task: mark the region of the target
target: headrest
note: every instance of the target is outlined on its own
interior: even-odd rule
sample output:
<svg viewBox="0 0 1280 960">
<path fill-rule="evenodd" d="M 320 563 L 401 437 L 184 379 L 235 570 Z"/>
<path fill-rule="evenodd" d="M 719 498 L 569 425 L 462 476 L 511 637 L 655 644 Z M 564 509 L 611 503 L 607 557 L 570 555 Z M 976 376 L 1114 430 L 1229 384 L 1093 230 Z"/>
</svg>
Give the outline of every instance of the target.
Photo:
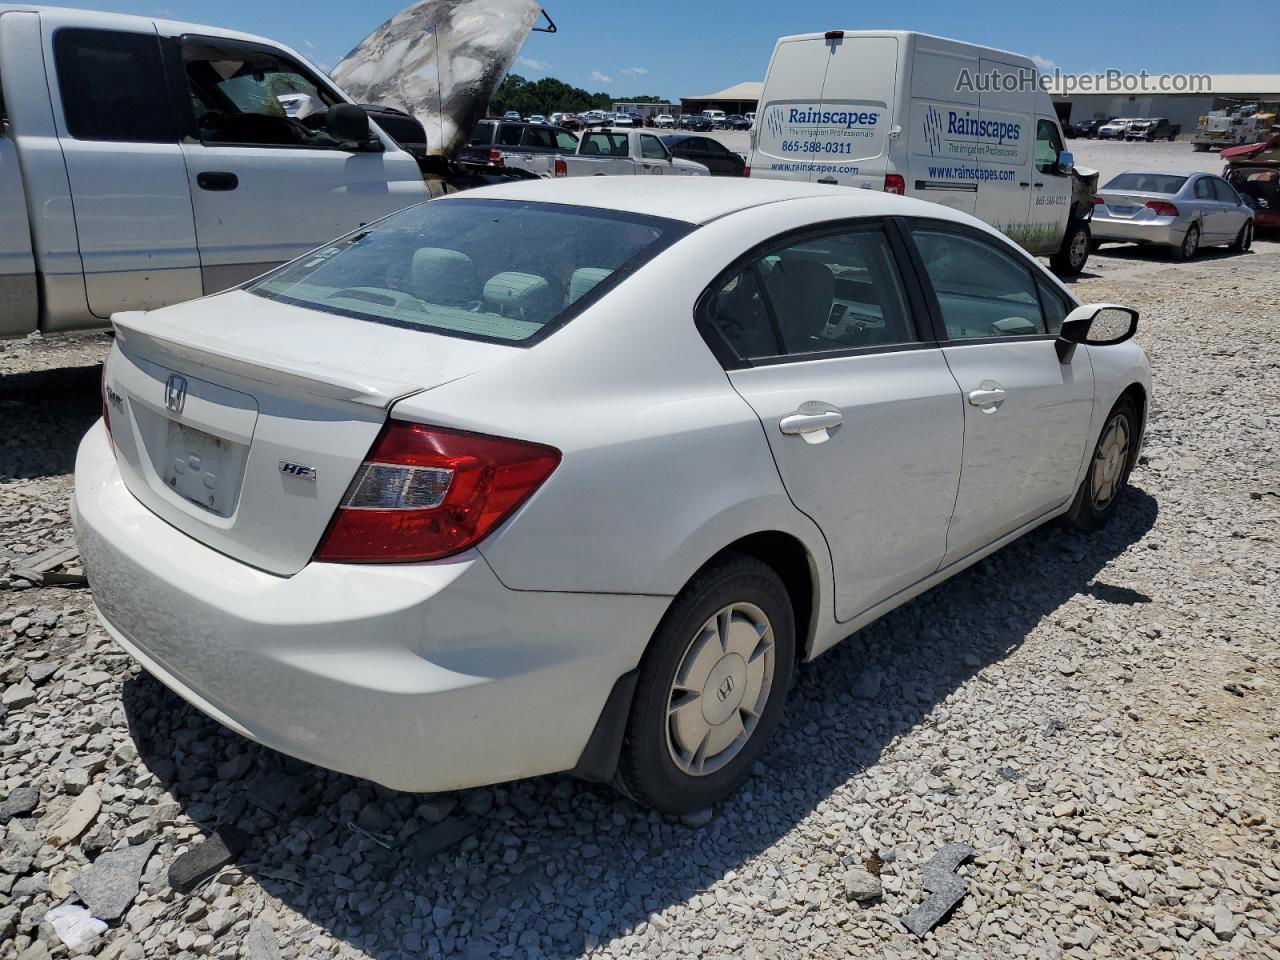
<svg viewBox="0 0 1280 960">
<path fill-rule="evenodd" d="M 477 274 L 471 258 L 460 252 L 446 248 L 426 247 L 415 251 L 412 260 L 412 286 L 414 294 L 424 301 L 447 305 L 460 305 L 474 302 L 479 299 Z"/>
<path fill-rule="evenodd" d="M 548 319 L 551 311 L 551 286 L 545 278 L 532 274 L 509 271 L 492 276 L 484 285 L 483 295 L 486 302 L 500 309 L 503 314 L 533 321 L 544 322 Z"/>
<path fill-rule="evenodd" d="M 568 303 L 572 304 L 589 292 L 598 284 L 610 276 L 613 271 L 609 269 L 584 267 L 575 270 L 571 276 L 569 287 Z"/>
</svg>

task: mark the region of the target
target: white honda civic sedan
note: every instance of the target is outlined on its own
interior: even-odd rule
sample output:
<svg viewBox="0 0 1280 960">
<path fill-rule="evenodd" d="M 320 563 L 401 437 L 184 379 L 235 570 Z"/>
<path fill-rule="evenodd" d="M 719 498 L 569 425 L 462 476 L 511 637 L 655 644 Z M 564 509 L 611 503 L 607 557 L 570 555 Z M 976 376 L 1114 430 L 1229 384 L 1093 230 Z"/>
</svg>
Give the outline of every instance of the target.
<svg viewBox="0 0 1280 960">
<path fill-rule="evenodd" d="M 231 729 L 287 754 L 403 790 L 439 791 L 564 770 L 617 784 L 637 801 L 673 813 L 708 805 L 741 783 L 775 731 L 798 664 L 1036 526 L 1059 517 L 1091 528 L 1114 513 L 1139 450 L 1152 386 L 1147 359 L 1131 338 L 1137 314 L 1116 305 L 1083 306 L 1035 260 L 977 219 L 930 203 L 878 193 L 779 181 L 587 178 L 476 190 L 408 208 L 232 291 L 152 312 L 119 314 L 103 378 L 103 418 L 83 440 L 76 465 L 75 522 L 98 613 L 111 636 L 164 684 Z"/>
</svg>

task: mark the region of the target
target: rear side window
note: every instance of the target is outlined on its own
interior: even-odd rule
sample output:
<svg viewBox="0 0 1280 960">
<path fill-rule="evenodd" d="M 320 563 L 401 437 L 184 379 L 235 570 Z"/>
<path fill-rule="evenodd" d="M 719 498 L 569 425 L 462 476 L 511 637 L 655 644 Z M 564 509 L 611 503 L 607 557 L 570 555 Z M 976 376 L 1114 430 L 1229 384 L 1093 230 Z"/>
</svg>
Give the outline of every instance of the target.
<svg viewBox="0 0 1280 960">
<path fill-rule="evenodd" d="M 474 129 L 468 141 L 468 145 L 473 146 L 487 146 L 492 143 L 494 124 L 490 123 L 480 123 Z"/>
<path fill-rule="evenodd" d="M 519 146 L 526 128 L 518 125 L 510 124 L 502 124 L 499 128 L 497 142 L 500 146 Z"/>
<path fill-rule="evenodd" d="M 514 344 L 534 340 L 567 321 L 638 267 L 694 228 L 683 222 L 586 207 L 459 197 L 419 204 L 386 218 L 374 227 L 343 238 L 246 286 L 256 296 L 359 319 L 453 336 Z"/>
<path fill-rule="evenodd" d="M 949 339 L 956 340 L 1021 336 L 1043 334 L 1047 329 L 1030 266 L 989 241 L 955 231 L 913 226 L 911 233 L 937 300 Z"/>
<path fill-rule="evenodd" d="M 1215 199 L 1211 179 L 1209 178 L 1201 178 L 1194 183 L 1194 195 L 1196 199 L 1211 200 Z"/>
<path fill-rule="evenodd" d="M 714 290 L 705 301 L 706 318 L 743 359 L 810 355 L 867 347 L 883 347 L 913 343 L 918 339 L 887 238 L 881 229 L 864 227 L 825 233 L 782 244 L 756 258 Z"/>
<path fill-rule="evenodd" d="M 177 134 L 157 35 L 71 28 L 62 28 L 54 35 L 54 55 L 62 105 L 68 133 L 76 140 L 156 143 L 177 142 Z"/>
</svg>

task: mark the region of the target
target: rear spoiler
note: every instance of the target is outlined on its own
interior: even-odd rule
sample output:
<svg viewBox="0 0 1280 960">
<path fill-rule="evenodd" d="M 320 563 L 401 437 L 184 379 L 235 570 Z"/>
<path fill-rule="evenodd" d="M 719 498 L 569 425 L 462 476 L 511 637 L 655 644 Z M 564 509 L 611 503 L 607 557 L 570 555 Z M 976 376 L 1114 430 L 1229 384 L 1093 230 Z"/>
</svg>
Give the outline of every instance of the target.
<svg viewBox="0 0 1280 960">
<path fill-rule="evenodd" d="M 419 385 L 364 376 L 355 373 L 261 351 L 248 351 L 234 343 L 207 334 L 184 331 L 181 340 L 168 335 L 145 311 L 115 313 L 111 318 L 117 341 L 127 349 L 129 344 L 136 343 L 150 356 L 166 355 L 175 359 L 205 366 L 256 381 L 286 386 L 309 394 L 385 408 L 402 398 L 423 391 Z"/>
</svg>

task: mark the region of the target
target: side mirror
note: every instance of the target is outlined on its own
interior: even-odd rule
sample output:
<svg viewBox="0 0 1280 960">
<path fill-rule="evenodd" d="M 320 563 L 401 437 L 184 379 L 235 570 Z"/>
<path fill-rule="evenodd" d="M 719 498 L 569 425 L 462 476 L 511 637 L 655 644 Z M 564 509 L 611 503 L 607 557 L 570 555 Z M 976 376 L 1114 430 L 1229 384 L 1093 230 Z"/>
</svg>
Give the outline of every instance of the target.
<svg viewBox="0 0 1280 960">
<path fill-rule="evenodd" d="M 1136 332 L 1139 314 L 1135 309 L 1113 304 L 1094 304 L 1077 307 L 1064 320 L 1055 345 L 1059 361 L 1065 364 L 1071 360 L 1076 346 L 1080 344 L 1091 346 L 1108 346 L 1120 344 L 1132 338 Z"/>
<path fill-rule="evenodd" d="M 1058 154 L 1057 168 L 1059 173 L 1064 175 L 1068 175 L 1072 173 L 1074 166 L 1074 155 L 1069 151 L 1064 150 Z"/>
<path fill-rule="evenodd" d="M 366 148 L 372 139 L 369 117 L 364 109 L 354 104 L 346 103 L 332 105 L 327 111 L 325 121 L 325 130 L 332 138 L 340 143 L 358 149 Z"/>
</svg>

